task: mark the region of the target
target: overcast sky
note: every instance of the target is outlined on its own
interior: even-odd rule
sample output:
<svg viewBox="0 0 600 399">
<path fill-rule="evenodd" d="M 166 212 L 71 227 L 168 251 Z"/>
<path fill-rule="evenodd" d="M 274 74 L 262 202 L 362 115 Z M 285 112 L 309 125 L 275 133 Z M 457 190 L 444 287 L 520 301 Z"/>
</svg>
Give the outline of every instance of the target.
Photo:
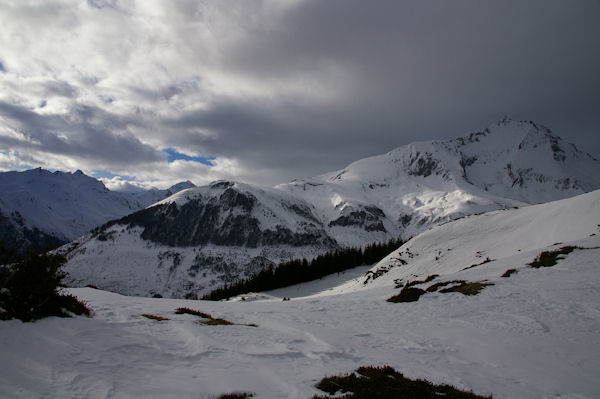
<svg viewBox="0 0 600 399">
<path fill-rule="evenodd" d="M 452 138 L 485 128 L 506 115 L 543 124 L 568 141 L 600 159 L 600 2 L 568 0 L 427 1 L 377 0 L 192 0 L 188 1 L 50 0 L 2 0 L 0 19 L 0 170 L 20 170 L 35 167 L 72 171 L 79 169 L 93 176 L 105 178 L 110 188 L 125 180 L 162 187 L 187 179 L 199 184 L 224 178 L 269 185 L 340 169 L 354 160 L 383 153 L 412 141 Z"/>
</svg>

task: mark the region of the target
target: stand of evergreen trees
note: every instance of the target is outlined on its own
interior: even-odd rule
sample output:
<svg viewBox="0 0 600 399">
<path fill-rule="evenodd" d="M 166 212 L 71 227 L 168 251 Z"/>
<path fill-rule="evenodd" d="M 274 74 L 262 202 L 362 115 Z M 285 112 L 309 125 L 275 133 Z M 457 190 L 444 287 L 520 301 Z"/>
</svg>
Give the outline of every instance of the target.
<svg viewBox="0 0 600 399">
<path fill-rule="evenodd" d="M 203 296 L 202 300 L 218 300 L 227 299 L 234 296 L 250 292 L 260 292 L 289 286 L 322 278 L 322 277 L 359 266 L 374 264 L 405 243 L 400 239 L 393 239 L 386 243 L 375 243 L 367 246 L 363 249 L 351 247 L 320 255 L 311 261 L 304 259 L 291 261 L 279 264 L 276 268 L 270 267 L 259 272 L 247 279 L 218 288 Z"/>
<path fill-rule="evenodd" d="M 62 282 L 66 274 L 61 268 L 66 261 L 63 256 L 46 253 L 42 254 L 32 254 L 23 259 L 10 263 L 17 258 L 15 250 L 6 249 L 0 242 L 0 320 L 19 319 L 26 322 L 33 321 L 51 316 L 68 317 L 75 315 L 83 315 L 90 316 L 91 312 L 86 305 L 73 296 L 62 292 Z"/>
</svg>

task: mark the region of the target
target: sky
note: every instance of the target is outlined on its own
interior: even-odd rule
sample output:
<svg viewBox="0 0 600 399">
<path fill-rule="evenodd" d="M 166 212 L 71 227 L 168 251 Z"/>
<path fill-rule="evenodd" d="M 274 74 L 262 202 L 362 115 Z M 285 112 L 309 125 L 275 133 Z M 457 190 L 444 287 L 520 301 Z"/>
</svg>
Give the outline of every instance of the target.
<svg viewBox="0 0 600 399">
<path fill-rule="evenodd" d="M 163 188 L 185 179 L 201 185 L 220 178 L 269 185 L 337 170 L 356 160 L 386 152 L 414 141 L 453 138 L 481 130 L 508 115 L 517 120 L 531 120 L 548 127 L 556 134 L 600 159 L 600 0 L 497 0 L 410 1 L 394 0 L 163 0 L 2 0 L 0 16 L 0 170 L 22 170 L 37 167 L 67 171 L 83 170 L 114 189 L 130 184 Z"/>
</svg>

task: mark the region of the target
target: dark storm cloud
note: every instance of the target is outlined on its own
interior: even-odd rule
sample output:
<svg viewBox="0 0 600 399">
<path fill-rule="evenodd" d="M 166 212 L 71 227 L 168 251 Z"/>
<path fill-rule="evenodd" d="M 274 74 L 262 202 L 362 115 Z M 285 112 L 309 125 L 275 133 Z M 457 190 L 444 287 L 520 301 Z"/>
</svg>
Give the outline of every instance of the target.
<svg viewBox="0 0 600 399">
<path fill-rule="evenodd" d="M 238 157 L 250 164 L 270 168 L 288 169 L 285 179 L 307 176 L 324 172 L 331 168 L 344 167 L 345 163 L 367 155 L 369 150 L 379 145 L 385 152 L 402 140 L 396 136 L 394 126 L 385 126 L 387 119 L 382 120 L 364 115 L 347 113 L 347 108 L 343 107 L 302 104 L 292 102 L 260 100 L 223 99 L 214 103 L 208 108 L 195 110 L 175 119 L 165 120 L 163 124 L 173 130 L 170 138 L 174 144 L 183 147 L 194 148 L 196 152 L 223 157 Z M 361 137 L 361 139 L 347 141 L 344 137 Z M 206 134 L 192 134 L 198 131 Z M 378 143 L 369 143 L 370 139 Z"/>
<path fill-rule="evenodd" d="M 54 154 L 84 158 L 89 158 L 122 165 L 165 160 L 164 154 L 141 142 L 136 138 L 126 132 L 127 122 L 96 108 L 87 106 L 80 106 L 72 110 L 68 117 L 55 115 L 41 115 L 25 108 L 0 101 L 0 114 L 17 126 L 16 130 L 23 134 L 26 139 L 7 136 L 0 136 L 0 146 L 17 150 L 34 150 Z"/>
<path fill-rule="evenodd" d="M 314 142 L 316 149 L 333 141 L 342 144 L 362 142 L 365 154 L 387 151 L 392 143 L 399 145 L 413 140 L 456 136 L 487 125 L 507 114 L 517 119 L 534 119 L 550 126 L 559 134 L 599 154 L 598 129 L 600 115 L 595 110 L 600 102 L 600 52 L 594 50 L 600 47 L 600 7 L 598 2 L 482 2 L 478 1 L 422 2 L 378 1 L 368 4 L 357 0 L 304 1 L 274 27 L 268 26 L 252 35 L 228 53 L 232 67 L 265 80 L 319 77 L 324 69 L 345 71 L 351 78 L 344 81 L 345 97 L 322 112 L 324 118 L 329 115 L 329 134 Z M 309 135 L 311 115 L 293 120 L 297 132 Z M 327 89 L 326 79 L 320 82 Z"/>
</svg>

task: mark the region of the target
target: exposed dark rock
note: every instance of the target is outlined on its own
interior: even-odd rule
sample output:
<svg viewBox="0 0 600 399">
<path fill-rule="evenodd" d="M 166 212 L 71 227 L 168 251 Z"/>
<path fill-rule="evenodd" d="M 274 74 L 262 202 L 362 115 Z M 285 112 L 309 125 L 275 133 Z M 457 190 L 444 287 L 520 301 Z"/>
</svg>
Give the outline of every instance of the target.
<svg viewBox="0 0 600 399">
<path fill-rule="evenodd" d="M 411 222 L 413 215 L 409 214 L 404 214 L 399 217 L 398 221 L 402 226 L 406 226 Z"/>
<path fill-rule="evenodd" d="M 319 220 L 316 218 L 309 207 L 303 204 L 298 204 L 292 203 L 294 204 L 283 204 L 284 208 L 285 208 L 304 218 L 312 221 L 316 223 L 316 224 L 320 224 Z"/>
<path fill-rule="evenodd" d="M 348 211 L 344 209 L 342 216 L 330 222 L 328 226 L 340 226 L 344 227 L 351 226 L 361 228 L 369 232 L 377 231 L 386 232 L 382 219 L 386 217 L 384 212 L 379 208 L 372 206 L 367 206 Z"/>
<path fill-rule="evenodd" d="M 460 155 L 459 165 L 461 166 L 462 176 L 465 180 L 469 181 L 468 177 L 467 176 L 467 170 L 466 168 L 474 164 L 477 160 L 477 156 L 471 156 L 469 157 L 467 156 L 461 152 Z"/>
</svg>

